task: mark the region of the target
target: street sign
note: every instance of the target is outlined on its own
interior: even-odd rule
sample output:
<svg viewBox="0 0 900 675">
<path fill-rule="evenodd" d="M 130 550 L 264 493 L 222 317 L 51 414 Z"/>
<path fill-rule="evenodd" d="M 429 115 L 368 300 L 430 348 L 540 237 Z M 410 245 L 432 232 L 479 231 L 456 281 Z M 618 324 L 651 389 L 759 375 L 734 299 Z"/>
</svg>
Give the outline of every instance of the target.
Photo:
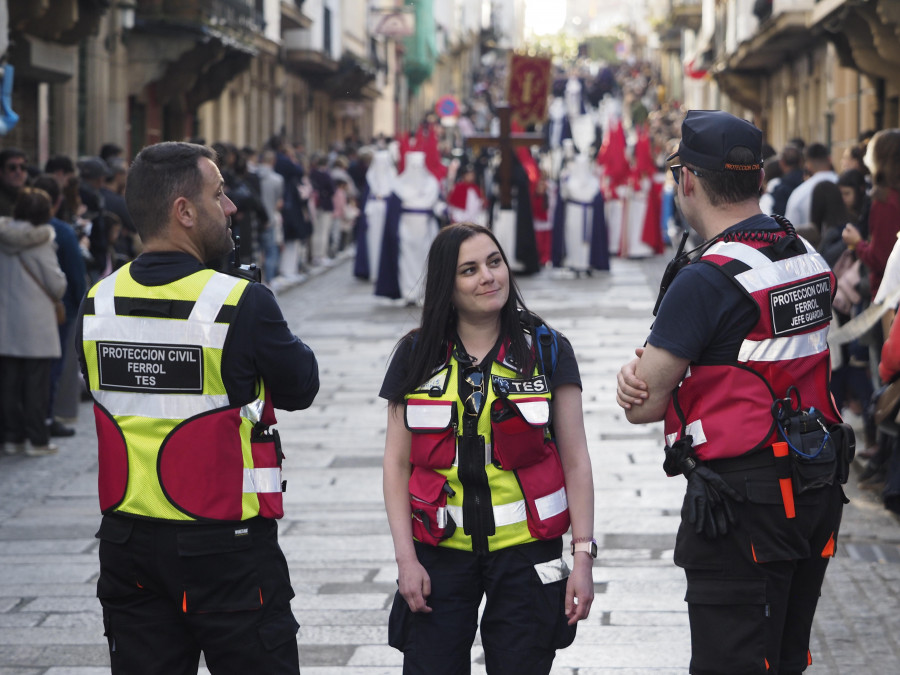
<svg viewBox="0 0 900 675">
<path fill-rule="evenodd" d="M 453 95 L 446 95 L 437 100 L 435 107 L 435 112 L 440 117 L 458 117 L 460 113 L 460 106 L 458 101 Z"/>
</svg>

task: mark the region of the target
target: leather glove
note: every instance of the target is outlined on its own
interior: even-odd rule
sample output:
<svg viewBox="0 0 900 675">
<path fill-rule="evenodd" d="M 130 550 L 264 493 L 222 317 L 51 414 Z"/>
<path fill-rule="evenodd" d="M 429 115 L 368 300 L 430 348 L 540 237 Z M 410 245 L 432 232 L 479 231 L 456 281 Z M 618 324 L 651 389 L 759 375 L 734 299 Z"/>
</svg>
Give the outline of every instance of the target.
<svg viewBox="0 0 900 675">
<path fill-rule="evenodd" d="M 743 502 L 744 498 L 723 480 L 721 476 L 705 466 L 698 464 L 693 457 L 686 457 L 681 463 L 682 472 L 688 480 L 686 494 L 688 510 L 688 521 L 695 526 L 695 532 L 711 539 L 723 536 L 738 523 L 737 515 L 732 509 L 730 501 Z"/>
</svg>

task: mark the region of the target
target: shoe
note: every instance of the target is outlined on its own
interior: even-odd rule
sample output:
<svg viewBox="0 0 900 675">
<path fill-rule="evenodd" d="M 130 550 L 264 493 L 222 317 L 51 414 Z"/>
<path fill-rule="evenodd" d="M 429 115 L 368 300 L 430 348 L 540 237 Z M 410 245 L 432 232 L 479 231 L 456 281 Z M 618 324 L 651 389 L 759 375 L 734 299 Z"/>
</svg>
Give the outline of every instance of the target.
<svg viewBox="0 0 900 675">
<path fill-rule="evenodd" d="M 53 422 L 47 425 L 48 431 L 51 437 L 70 437 L 76 434 L 75 429 L 68 427 L 56 420 L 53 421 Z"/>
<path fill-rule="evenodd" d="M 24 452 L 26 447 L 24 443 L 4 443 L 3 446 L 4 453 L 7 455 L 12 455 L 19 454 Z"/>
<path fill-rule="evenodd" d="M 37 445 L 39 446 L 31 445 L 25 449 L 25 455 L 32 457 L 44 456 L 56 454 L 59 449 L 57 445 L 53 444 L 49 444 L 45 445 Z"/>
</svg>

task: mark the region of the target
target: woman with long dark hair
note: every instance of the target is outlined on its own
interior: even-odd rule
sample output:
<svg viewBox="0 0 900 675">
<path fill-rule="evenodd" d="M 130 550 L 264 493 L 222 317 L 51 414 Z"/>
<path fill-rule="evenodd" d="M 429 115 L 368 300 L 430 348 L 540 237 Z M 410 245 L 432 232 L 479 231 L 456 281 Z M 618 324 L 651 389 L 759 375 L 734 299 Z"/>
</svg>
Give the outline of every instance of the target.
<svg viewBox="0 0 900 675">
<path fill-rule="evenodd" d="M 593 598 L 591 567 L 597 550 L 593 535 L 593 485 L 581 405 L 581 380 L 570 342 L 526 310 L 505 256 L 490 229 L 464 222 L 442 229 L 429 250 L 421 325 L 399 341 L 379 395 L 390 401 L 384 459 L 384 498 L 398 566 L 398 591 L 390 614 L 389 643 L 404 652 L 404 675 L 458 675 L 470 672 L 471 654 L 482 596 L 487 598 L 480 625 L 488 674 L 544 675 L 549 672 L 556 651 L 573 641 L 576 622 L 587 617 Z M 562 557 L 562 536 L 572 527 L 573 570 Z"/>
</svg>

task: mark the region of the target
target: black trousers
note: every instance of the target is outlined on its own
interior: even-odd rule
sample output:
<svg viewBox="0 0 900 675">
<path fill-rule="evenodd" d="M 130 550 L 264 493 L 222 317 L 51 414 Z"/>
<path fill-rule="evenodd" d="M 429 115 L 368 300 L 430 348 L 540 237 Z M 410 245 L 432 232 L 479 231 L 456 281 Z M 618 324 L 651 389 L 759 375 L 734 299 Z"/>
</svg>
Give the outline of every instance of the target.
<svg viewBox="0 0 900 675">
<path fill-rule="evenodd" d="M 299 657 L 296 636 L 299 627 L 288 604 L 293 596 L 287 565 L 277 541 L 277 522 L 261 518 L 235 523 L 207 524 L 156 522 L 106 515 L 96 536 L 101 540 L 98 596 L 101 601 L 113 675 L 197 675 L 201 650 L 212 675 L 243 675 L 247 673 L 298 675 Z"/>
<path fill-rule="evenodd" d="M 0 357 L 0 415 L 2 415 L 7 441 L 14 443 L 21 443 L 27 440 L 36 446 L 48 445 L 49 435 L 46 424 L 46 420 L 49 403 L 51 359 L 6 357 Z"/>
<path fill-rule="evenodd" d="M 809 636 L 827 565 L 835 550 L 844 498 L 839 484 L 795 495 L 796 518 L 787 519 L 780 490 L 772 468 L 719 474 L 746 499 L 743 503 L 733 503 L 739 522 L 733 531 L 713 541 L 695 532 L 682 509 L 682 521 L 676 540 L 675 563 L 685 569 L 692 649 L 690 672 L 695 675 L 795 675 L 804 672 L 809 662 Z"/>
<path fill-rule="evenodd" d="M 471 650 L 478 625 L 478 611 L 482 598 L 486 595 L 486 605 L 481 620 L 481 635 L 487 673 L 491 675 L 545 675 L 550 672 L 556 649 L 566 648 L 575 638 L 576 626 L 568 626 L 565 611 L 566 578 L 544 583 L 534 566 L 561 558 L 561 539 L 524 544 L 484 555 L 416 543 L 417 557 L 430 576 L 432 592 L 427 601 L 432 613 L 413 613 L 398 591 L 395 596 L 389 621 L 389 644 L 404 653 L 403 675 L 468 675 L 471 670 Z"/>
</svg>

